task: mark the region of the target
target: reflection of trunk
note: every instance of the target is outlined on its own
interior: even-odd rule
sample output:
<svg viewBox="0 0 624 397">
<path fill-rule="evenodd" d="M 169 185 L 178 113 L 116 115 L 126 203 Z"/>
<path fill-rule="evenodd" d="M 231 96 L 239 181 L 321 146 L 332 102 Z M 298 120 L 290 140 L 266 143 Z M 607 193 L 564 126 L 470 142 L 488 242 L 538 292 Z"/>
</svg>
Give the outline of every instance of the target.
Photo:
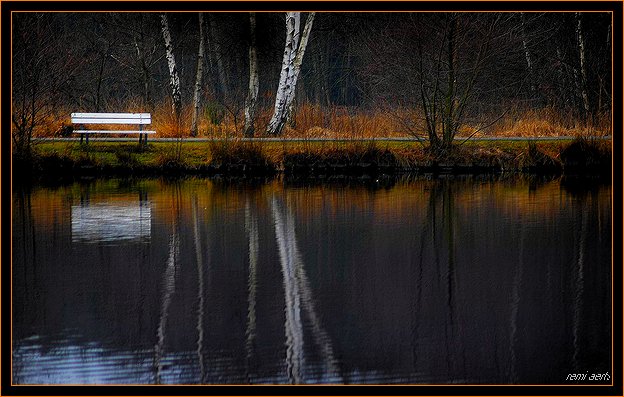
<svg viewBox="0 0 624 397">
<path fill-rule="evenodd" d="M 301 260 L 295 256 L 299 253 L 294 252 L 290 232 L 287 228 L 287 224 L 281 209 L 279 209 L 276 199 L 274 197 L 271 205 L 274 218 L 276 235 L 279 247 L 280 261 L 282 269 L 286 308 L 285 309 L 286 321 L 285 326 L 286 336 L 288 375 L 290 382 L 296 384 L 301 383 L 302 378 L 301 374 L 304 361 L 303 338 L 303 329 L 301 317 L 301 299 L 298 285 L 295 274 L 295 261 Z"/>
<path fill-rule="evenodd" d="M 256 45 L 256 15 L 252 12 L 250 15 L 250 35 L 249 58 L 249 82 L 248 95 L 245 104 L 245 117 L 244 134 L 248 137 L 253 137 L 254 133 L 254 120 L 256 111 L 256 107 L 259 88 L 258 67 L 258 63 Z"/>
<path fill-rule="evenodd" d="M 275 225 L 276 237 L 278 243 L 286 296 L 286 321 L 287 351 L 287 360 L 289 371 L 289 376 L 292 382 L 301 383 L 301 371 L 304 362 L 303 337 L 303 329 L 300 312 L 302 306 L 312 326 L 313 337 L 320 350 L 326 372 L 333 375 L 339 374 L 337 368 L 330 339 L 323 328 L 314 307 L 314 303 L 311 290 L 297 244 L 293 217 L 291 212 L 286 209 L 282 209 L 274 197 L 271 204 Z"/>
<path fill-rule="evenodd" d="M 425 245 L 427 238 L 428 229 L 432 228 L 433 220 L 435 216 L 435 211 L 432 216 L 431 209 L 435 209 L 435 205 L 431 203 L 433 194 L 429 197 L 430 201 L 426 215 L 425 215 L 423 224 L 420 230 L 420 244 L 419 251 L 417 256 L 418 260 L 418 274 L 416 282 L 414 284 L 417 290 L 414 307 L 414 315 L 412 330 L 412 343 L 413 367 L 417 369 L 418 351 L 420 341 L 419 328 L 420 322 L 418 316 L 422 311 L 423 272 L 423 265 L 425 249 Z"/>
<path fill-rule="evenodd" d="M 20 219 L 22 224 L 21 237 L 20 241 L 22 242 L 22 253 L 24 260 L 24 273 L 23 277 L 27 284 L 28 284 L 27 280 L 36 280 L 37 276 L 37 240 L 35 239 L 36 233 L 36 227 L 32 211 L 31 193 L 22 189 L 22 190 L 18 197 L 19 197 L 18 206 L 20 214 Z M 28 263 L 32 263 L 32 268 L 28 268 Z"/>
<path fill-rule="evenodd" d="M 192 209 L 194 245 L 195 249 L 198 279 L 198 295 L 197 328 L 198 334 L 197 349 L 200 377 L 200 383 L 203 383 L 205 371 L 204 366 L 203 352 L 204 330 L 203 324 L 204 320 L 204 294 L 203 271 L 203 267 L 204 263 L 202 255 L 202 251 L 198 219 L 197 202 L 197 198 L 196 194 L 193 198 Z"/>
<path fill-rule="evenodd" d="M 510 366 L 509 383 L 518 383 L 517 364 L 517 357 L 516 355 L 518 339 L 517 334 L 517 328 L 519 312 L 520 299 L 520 295 L 522 287 L 524 256 L 524 242 L 525 236 L 524 227 L 520 228 L 519 251 L 517 266 L 514 275 L 511 294 L 510 334 L 509 342 Z"/>
<path fill-rule="evenodd" d="M 199 16 L 199 44 L 197 60 L 197 66 L 193 100 L 193 108 L 191 128 L 191 136 L 196 136 L 198 131 L 197 120 L 200 108 L 200 100 L 202 83 L 203 71 L 204 45 L 203 15 L 200 11 Z"/>
<path fill-rule="evenodd" d="M 168 64 L 170 76 L 170 86 L 172 93 L 173 108 L 176 119 L 176 123 L 179 123 L 181 112 L 181 99 L 180 82 L 178 72 L 174 55 L 171 37 L 166 14 L 161 14 L 162 33 L 165 45 L 167 62 Z"/>
<path fill-rule="evenodd" d="M 574 371 L 578 373 L 582 369 L 579 364 L 579 358 L 581 346 L 580 339 L 581 316 L 582 312 L 584 288 L 584 275 L 585 249 L 587 234 L 587 222 L 588 218 L 587 213 L 589 210 L 586 202 L 580 207 L 581 217 L 581 229 L 578 239 L 577 258 L 574 271 L 574 292 L 573 315 L 573 345 L 574 351 L 572 359 Z"/>
<path fill-rule="evenodd" d="M 429 197 L 429 202 L 426 215 L 426 223 L 422 230 L 423 235 L 421 245 L 421 253 L 425 244 L 426 234 L 430 231 L 430 235 L 434 265 L 436 272 L 437 288 L 440 293 L 440 300 L 446 298 L 447 309 L 444 320 L 443 328 L 445 344 L 445 355 L 448 374 L 456 373 L 455 368 L 459 365 L 465 365 L 465 357 L 462 350 L 462 362 L 459 362 L 457 357 L 459 344 L 455 340 L 462 335 L 462 329 L 456 329 L 462 325 L 461 319 L 457 320 L 456 299 L 456 284 L 455 232 L 454 203 L 453 192 L 450 185 L 443 180 L 432 184 Z M 437 202 L 441 202 L 442 207 L 438 213 Z M 422 258 L 419 273 L 422 278 Z M 420 291 L 416 298 L 418 303 L 420 299 Z M 447 260 L 446 265 L 443 261 L 445 254 Z M 442 222 L 438 228 L 438 218 Z M 414 330 L 413 335 L 418 334 Z"/>
<path fill-rule="evenodd" d="M 254 349 L 254 341 L 256 334 L 256 286 L 258 253 L 259 249 L 258 222 L 256 215 L 252 211 L 248 200 L 245 206 L 245 227 L 249 242 L 249 266 L 248 289 L 248 306 L 247 317 L 246 340 L 246 360 L 248 375 L 251 360 Z M 247 380 L 251 382 L 252 379 Z"/>
<path fill-rule="evenodd" d="M 454 224 L 454 199 L 450 184 L 443 182 L 441 186 L 443 190 L 443 214 L 446 232 L 448 262 L 446 278 L 447 284 L 447 293 L 448 321 L 446 325 L 447 347 L 449 346 L 450 354 L 456 353 L 456 335 L 461 335 L 463 330 L 459 329 L 456 333 L 456 327 L 461 327 L 462 321 L 456 321 L 455 305 L 456 297 L 455 263 Z M 457 360 L 449 360 L 449 365 L 458 364 Z M 464 367 L 465 369 L 465 357 L 462 356 Z M 455 373 L 455 369 L 449 368 Z"/>
<path fill-rule="evenodd" d="M 164 353 L 165 329 L 169 313 L 169 307 L 171 302 L 171 298 L 175 291 L 175 279 L 177 271 L 177 263 L 179 255 L 179 239 L 174 225 L 174 229 L 169 244 L 169 253 L 164 278 L 164 294 L 161 307 L 159 327 L 157 332 L 158 340 L 155 350 L 156 383 L 161 384 L 161 378 L 164 365 L 162 361 Z"/>
</svg>

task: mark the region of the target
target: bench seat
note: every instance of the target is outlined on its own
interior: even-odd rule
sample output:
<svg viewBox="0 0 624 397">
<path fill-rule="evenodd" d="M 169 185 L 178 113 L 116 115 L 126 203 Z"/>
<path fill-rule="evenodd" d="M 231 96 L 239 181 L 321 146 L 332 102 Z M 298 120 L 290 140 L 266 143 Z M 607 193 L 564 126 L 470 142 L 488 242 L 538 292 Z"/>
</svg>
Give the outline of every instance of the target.
<svg viewBox="0 0 624 397">
<path fill-rule="evenodd" d="M 143 126 L 151 124 L 151 113 L 72 113 L 71 118 L 72 124 L 80 128 L 73 129 L 73 133 L 80 134 L 82 142 L 85 136 L 87 144 L 90 134 L 139 134 L 139 143 L 147 144 L 147 134 L 155 134 L 157 131 L 149 130 L 143 130 Z M 100 129 L 83 129 L 86 124 L 106 125 L 111 124 L 136 125 L 140 127 L 136 130 L 116 130 L 112 129 L 108 130 Z"/>
</svg>

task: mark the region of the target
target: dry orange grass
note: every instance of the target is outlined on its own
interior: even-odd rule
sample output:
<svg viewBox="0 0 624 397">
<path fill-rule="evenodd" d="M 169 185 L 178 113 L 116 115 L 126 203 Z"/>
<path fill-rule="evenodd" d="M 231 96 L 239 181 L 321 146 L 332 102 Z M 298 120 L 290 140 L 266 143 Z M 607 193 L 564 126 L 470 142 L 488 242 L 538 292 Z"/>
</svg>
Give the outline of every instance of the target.
<svg viewBox="0 0 624 397">
<path fill-rule="evenodd" d="M 69 112 L 64 109 L 48 109 L 50 110 L 45 110 L 39 114 L 37 123 L 33 131 L 33 137 L 51 137 L 60 135 L 63 127 L 71 125 L 71 118 L 70 116 L 71 112 Z"/>
<path fill-rule="evenodd" d="M 356 108 L 335 106 L 326 108 L 317 105 L 305 104 L 298 108 L 295 117 L 295 127 L 288 130 L 287 135 L 310 138 L 356 139 L 382 137 L 404 137 L 409 135 L 399 119 L 382 110 L 361 110 Z"/>
<path fill-rule="evenodd" d="M 540 109 L 514 109 L 506 114 L 507 115 L 496 123 L 487 131 L 487 135 L 498 136 L 545 137 L 566 136 L 603 136 L 611 133 L 611 122 L 608 114 L 600 114 L 592 120 L 584 122 L 570 114 L 564 114 L 557 112 L 553 107 L 545 107 Z"/>
<path fill-rule="evenodd" d="M 357 139 L 387 137 L 426 136 L 424 120 L 419 109 L 401 108 L 360 109 L 352 107 L 335 106 L 325 107 L 308 103 L 298 105 L 293 124 L 285 128 L 283 136 L 287 138 L 309 138 Z M 488 126 L 498 116 L 482 117 L 481 124 L 468 122 L 459 129 L 458 137 L 476 136 L 510 136 L 533 137 L 575 136 L 598 136 L 611 134 L 611 120 L 609 114 L 600 114 L 589 122 L 582 122 L 568 114 L 561 114 L 551 107 L 539 109 L 523 109 L 518 106 L 510 105 L 510 110 L 499 120 Z M 192 109 L 190 105 L 183 108 L 179 124 L 175 118 L 170 98 L 158 104 L 150 111 L 143 106 L 140 99 L 130 99 L 124 103 L 110 103 L 102 112 L 144 112 L 148 111 L 152 113 L 152 125 L 148 128 L 157 131 L 156 137 L 176 138 L 189 137 L 190 133 Z M 197 137 L 220 138 L 238 138 L 242 137 L 244 119 L 240 110 L 236 115 L 223 108 L 218 122 L 211 121 L 205 106 L 199 116 Z M 40 137 L 60 136 L 63 127 L 71 125 L 70 114 L 73 110 L 60 108 L 49 111 L 41 118 L 41 122 L 34 131 L 34 135 Z M 273 108 L 268 106 L 258 109 L 254 125 L 257 137 L 263 136 L 272 114 Z"/>
</svg>

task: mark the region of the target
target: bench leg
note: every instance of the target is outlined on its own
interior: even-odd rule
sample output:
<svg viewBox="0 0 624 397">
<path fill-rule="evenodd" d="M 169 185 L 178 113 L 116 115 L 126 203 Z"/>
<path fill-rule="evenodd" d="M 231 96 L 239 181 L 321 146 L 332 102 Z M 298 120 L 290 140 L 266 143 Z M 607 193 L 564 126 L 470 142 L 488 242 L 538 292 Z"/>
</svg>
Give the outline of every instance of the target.
<svg viewBox="0 0 624 397">
<path fill-rule="evenodd" d="M 80 134 L 80 144 L 84 144 L 83 143 L 84 134 Z"/>
</svg>

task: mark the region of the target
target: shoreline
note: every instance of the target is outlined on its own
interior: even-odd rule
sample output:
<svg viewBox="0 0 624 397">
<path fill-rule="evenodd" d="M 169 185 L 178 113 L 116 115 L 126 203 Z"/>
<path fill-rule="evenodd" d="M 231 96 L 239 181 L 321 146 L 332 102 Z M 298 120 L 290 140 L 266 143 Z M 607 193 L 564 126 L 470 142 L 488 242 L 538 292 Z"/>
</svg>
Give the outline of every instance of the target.
<svg viewBox="0 0 624 397">
<path fill-rule="evenodd" d="M 145 149 L 136 143 L 94 141 L 87 146 L 74 141 L 53 141 L 38 143 L 30 156 L 13 156 L 12 171 L 14 180 L 45 181 L 89 177 L 226 176 L 246 178 L 278 175 L 321 178 L 341 175 L 345 176 L 421 174 L 444 175 L 513 173 L 555 175 L 586 174 L 610 177 L 612 165 L 611 141 L 577 138 L 577 139 L 533 141 L 527 139 L 498 141 L 472 141 L 465 145 L 457 145 L 444 155 L 430 153 L 418 141 L 344 141 L 320 142 L 300 141 L 290 142 L 282 140 L 272 142 L 240 141 L 179 142 L 175 144 L 168 142 L 150 141 Z"/>
</svg>

